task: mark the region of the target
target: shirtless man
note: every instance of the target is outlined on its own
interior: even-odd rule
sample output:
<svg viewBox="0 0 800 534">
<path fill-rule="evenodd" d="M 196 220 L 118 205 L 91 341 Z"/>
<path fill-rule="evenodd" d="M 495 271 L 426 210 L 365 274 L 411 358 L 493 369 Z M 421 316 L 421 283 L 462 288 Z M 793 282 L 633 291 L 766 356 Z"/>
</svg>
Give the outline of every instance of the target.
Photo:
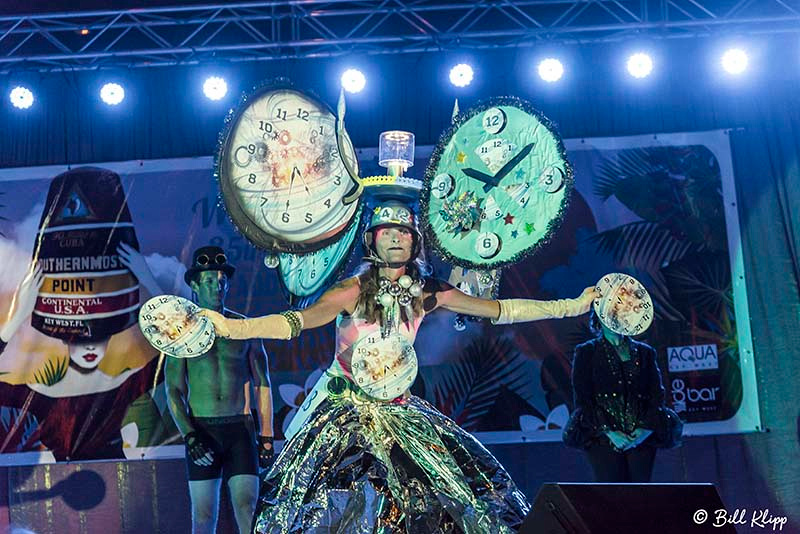
<svg viewBox="0 0 800 534">
<path fill-rule="evenodd" d="M 193 534 L 213 533 L 216 527 L 221 481 L 226 480 L 240 533 L 249 533 L 258 495 L 258 467 L 266 468 L 271 464 L 273 453 L 272 401 L 266 353 L 261 341 L 239 341 L 217 338 L 211 350 L 201 357 L 190 359 L 167 358 L 165 370 L 168 405 L 173 418 L 184 439 L 192 510 Z M 185 274 L 185 280 L 193 292 L 195 301 L 200 307 L 218 311 L 228 317 L 243 317 L 223 307 L 229 280 L 235 270 L 220 247 L 206 246 L 194 251 L 192 265 Z M 250 412 L 253 400 L 258 414 L 258 438 Z"/>
</svg>

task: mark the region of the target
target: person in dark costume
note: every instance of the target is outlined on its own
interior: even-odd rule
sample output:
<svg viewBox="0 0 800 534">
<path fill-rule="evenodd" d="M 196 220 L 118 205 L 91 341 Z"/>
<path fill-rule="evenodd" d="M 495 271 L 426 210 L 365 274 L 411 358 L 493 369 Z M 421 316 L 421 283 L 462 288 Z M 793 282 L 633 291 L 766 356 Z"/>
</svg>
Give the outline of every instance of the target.
<svg viewBox="0 0 800 534">
<path fill-rule="evenodd" d="M 572 382 L 575 408 L 570 417 L 563 436 L 566 445 L 585 450 L 597 482 L 650 482 L 657 447 L 672 448 L 680 443 L 682 423 L 676 413 L 666 406 L 661 374 L 656 359 L 656 352 L 653 347 L 613 332 L 601 323 L 595 312 L 590 316 L 590 327 L 597 337 L 576 347 L 572 367 Z"/>
<path fill-rule="evenodd" d="M 216 339 L 209 352 L 199 357 L 186 359 L 167 358 L 165 367 L 166 385 L 169 410 L 184 440 L 192 510 L 192 524 L 194 534 L 215 532 L 219 505 L 220 487 L 224 479 L 229 491 L 238 528 L 241 533 L 250 531 L 258 493 L 258 468 L 268 468 L 273 457 L 272 399 L 266 352 L 261 341 L 243 341 Z M 220 247 L 206 246 L 197 249 L 184 278 L 193 291 L 195 301 L 200 307 L 215 310 L 229 317 L 244 317 L 224 307 L 229 281 L 235 270 Z M 258 417 L 258 425 L 251 417 L 251 408 Z"/>
<path fill-rule="evenodd" d="M 530 506 L 502 466 L 478 441 L 427 402 L 408 393 L 409 381 L 402 388 L 386 377 L 401 370 L 408 355 L 406 348 L 394 361 L 371 368 L 383 354 L 382 340 L 392 339 L 411 347 L 423 317 L 439 308 L 507 323 L 573 316 L 587 312 L 596 293 L 588 287 L 579 298 L 554 301 L 514 299 L 499 301 L 474 298 L 443 282 L 423 278 L 416 261 L 422 244 L 410 207 L 396 201 L 384 201 L 374 209 L 364 240 L 367 268 L 330 289 L 315 304 L 304 310 L 239 321 L 204 311 L 212 320 L 218 335 L 239 339 L 255 338 L 291 339 L 303 329 L 315 328 L 336 321 L 337 329 L 336 354 L 330 367 L 310 395 L 306 419 L 286 445 L 263 481 L 254 527 L 256 533 L 342 532 L 355 533 L 508 533 L 518 530 Z M 365 380 L 364 370 L 378 379 L 379 387 Z"/>
</svg>

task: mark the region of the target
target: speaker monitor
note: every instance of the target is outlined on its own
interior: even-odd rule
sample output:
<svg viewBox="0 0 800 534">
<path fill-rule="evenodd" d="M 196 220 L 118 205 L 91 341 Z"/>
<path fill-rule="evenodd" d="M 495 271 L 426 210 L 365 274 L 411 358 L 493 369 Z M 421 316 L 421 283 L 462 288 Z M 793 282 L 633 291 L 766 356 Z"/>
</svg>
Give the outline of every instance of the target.
<svg viewBox="0 0 800 534">
<path fill-rule="evenodd" d="M 731 525 L 714 527 L 714 511 L 724 508 L 716 488 L 711 484 L 600 484 L 578 483 L 549 483 L 543 485 L 536 497 L 531 511 L 526 518 L 520 530 L 520 534 L 540 534 L 657 533 L 661 534 L 713 532 L 717 534 L 737 532 Z"/>
</svg>

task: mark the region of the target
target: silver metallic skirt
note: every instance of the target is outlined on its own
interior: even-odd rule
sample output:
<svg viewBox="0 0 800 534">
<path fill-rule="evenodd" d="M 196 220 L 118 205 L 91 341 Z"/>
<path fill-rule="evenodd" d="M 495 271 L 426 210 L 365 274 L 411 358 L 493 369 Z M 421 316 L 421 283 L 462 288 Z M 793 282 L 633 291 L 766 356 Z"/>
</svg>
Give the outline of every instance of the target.
<svg viewBox="0 0 800 534">
<path fill-rule="evenodd" d="M 386 404 L 368 399 L 346 389 L 341 395 L 331 396 L 320 404 L 303 427 L 286 445 L 262 483 L 254 525 L 255 533 L 420 533 L 509 533 L 518 529 L 529 509 L 528 502 L 496 459 L 473 437 L 425 401 L 413 396 Z"/>
</svg>

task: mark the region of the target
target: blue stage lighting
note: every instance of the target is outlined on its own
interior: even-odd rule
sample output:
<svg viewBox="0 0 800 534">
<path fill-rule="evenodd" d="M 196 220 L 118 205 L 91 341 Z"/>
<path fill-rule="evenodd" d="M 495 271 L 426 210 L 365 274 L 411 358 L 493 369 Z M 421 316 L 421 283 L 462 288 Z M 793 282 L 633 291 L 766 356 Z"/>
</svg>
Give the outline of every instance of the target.
<svg viewBox="0 0 800 534">
<path fill-rule="evenodd" d="M 359 70 L 350 68 L 344 71 L 341 77 L 341 85 L 348 93 L 357 93 L 362 91 L 366 84 L 366 79 L 364 74 Z"/>
<path fill-rule="evenodd" d="M 639 52 L 629 56 L 626 66 L 630 75 L 636 78 L 645 78 L 652 72 L 653 66 L 652 58 L 646 53 Z"/>
<path fill-rule="evenodd" d="M 107 83 L 100 89 L 100 94 L 102 101 L 109 105 L 114 106 L 119 104 L 125 99 L 125 92 L 122 86 L 116 83 Z"/>
<path fill-rule="evenodd" d="M 467 64 L 461 63 L 456 65 L 450 70 L 449 75 L 450 82 L 457 87 L 466 87 L 472 82 L 474 74 L 472 67 Z"/>
<path fill-rule="evenodd" d="M 206 79 L 203 85 L 203 91 L 206 97 L 215 101 L 222 99 L 227 93 L 228 88 L 225 80 L 220 77 L 214 76 Z"/>
<path fill-rule="evenodd" d="M 9 95 L 10 100 L 13 106 L 19 109 L 27 109 L 31 107 L 34 101 L 33 93 L 27 87 L 21 86 L 16 86 L 11 91 Z"/>
<path fill-rule="evenodd" d="M 546 58 L 539 63 L 538 68 L 538 73 L 542 80 L 551 83 L 555 82 L 562 78 L 564 71 L 563 64 L 558 59 L 552 58 Z"/>
<path fill-rule="evenodd" d="M 725 71 L 731 74 L 741 74 L 748 68 L 748 55 L 744 50 L 737 48 L 727 49 L 720 60 Z"/>
</svg>

